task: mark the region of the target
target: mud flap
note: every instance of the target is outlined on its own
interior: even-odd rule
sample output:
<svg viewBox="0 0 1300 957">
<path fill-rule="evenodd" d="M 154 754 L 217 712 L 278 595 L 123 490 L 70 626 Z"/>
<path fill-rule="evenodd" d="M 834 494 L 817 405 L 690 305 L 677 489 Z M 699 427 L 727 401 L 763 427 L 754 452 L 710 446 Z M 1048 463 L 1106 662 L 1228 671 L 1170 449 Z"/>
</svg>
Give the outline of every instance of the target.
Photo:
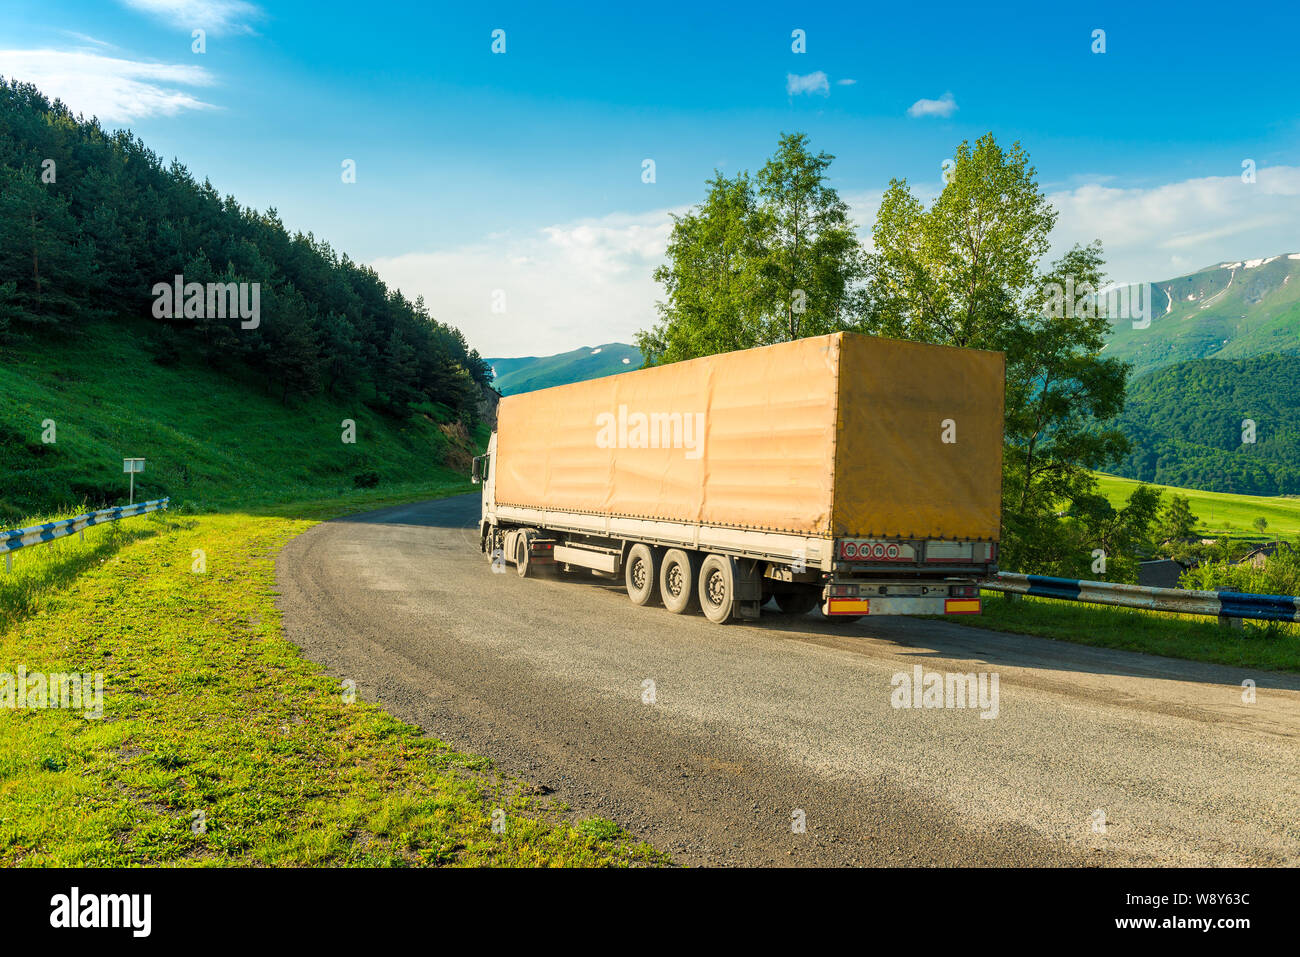
<svg viewBox="0 0 1300 957">
<path fill-rule="evenodd" d="M 734 606 L 733 617 L 742 620 L 756 620 L 760 618 L 760 611 L 763 600 L 763 581 L 761 564 L 757 560 L 731 558 L 734 588 Z"/>
</svg>

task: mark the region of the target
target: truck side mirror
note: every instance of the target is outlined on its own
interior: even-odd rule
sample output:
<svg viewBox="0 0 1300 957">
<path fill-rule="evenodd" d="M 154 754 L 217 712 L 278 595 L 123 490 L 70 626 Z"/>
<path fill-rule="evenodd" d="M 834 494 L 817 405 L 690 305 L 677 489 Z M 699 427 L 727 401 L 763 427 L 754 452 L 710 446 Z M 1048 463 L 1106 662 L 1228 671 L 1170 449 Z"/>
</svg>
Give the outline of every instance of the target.
<svg viewBox="0 0 1300 957">
<path fill-rule="evenodd" d="M 471 480 L 473 484 L 479 484 L 482 480 L 482 474 L 483 456 L 473 457 L 472 473 Z"/>
</svg>

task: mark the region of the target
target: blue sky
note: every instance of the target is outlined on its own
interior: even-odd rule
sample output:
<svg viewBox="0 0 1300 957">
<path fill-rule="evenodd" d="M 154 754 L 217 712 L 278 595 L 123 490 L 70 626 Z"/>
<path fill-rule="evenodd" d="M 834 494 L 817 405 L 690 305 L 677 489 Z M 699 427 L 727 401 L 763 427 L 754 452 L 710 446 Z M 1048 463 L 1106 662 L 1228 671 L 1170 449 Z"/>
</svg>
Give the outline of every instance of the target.
<svg viewBox="0 0 1300 957">
<path fill-rule="evenodd" d="M 111 126 L 129 126 L 155 150 L 258 209 L 274 205 L 291 228 L 313 231 L 430 305 L 489 356 L 552 352 L 621 339 L 653 320 L 657 286 L 648 278 L 666 239 L 669 213 L 699 201 L 711 170 L 757 169 L 785 130 L 807 132 L 814 147 L 836 154 L 832 180 L 868 228 L 879 192 L 897 175 L 932 193 L 956 144 L 991 130 L 1002 142 L 1022 141 L 1061 213 L 1057 246 L 1102 237 L 1115 280 L 1159 280 L 1212 263 L 1300 251 L 1300 139 L 1294 45 L 1300 14 L 1282 5 L 1247 10 L 1185 4 L 1139 11 L 1126 4 L 1006 6 L 996 13 L 961 5 L 744 5 L 624 5 L 458 4 L 256 3 L 239 0 L 8 0 L 0 32 L 0 73 L 30 80 Z M 356 160 L 357 182 L 341 182 L 342 160 Z M 505 29 L 506 53 L 491 53 L 493 29 Z M 206 53 L 191 50 L 194 28 L 206 29 Z M 794 29 L 805 30 L 807 53 L 791 52 Z M 1246 158 L 1257 164 L 1256 183 L 1240 180 Z M 1105 29 L 1106 52 L 1092 53 L 1095 29 Z M 655 183 L 641 181 L 644 159 L 655 161 Z M 495 290 L 505 291 L 506 312 L 490 310 Z"/>
</svg>

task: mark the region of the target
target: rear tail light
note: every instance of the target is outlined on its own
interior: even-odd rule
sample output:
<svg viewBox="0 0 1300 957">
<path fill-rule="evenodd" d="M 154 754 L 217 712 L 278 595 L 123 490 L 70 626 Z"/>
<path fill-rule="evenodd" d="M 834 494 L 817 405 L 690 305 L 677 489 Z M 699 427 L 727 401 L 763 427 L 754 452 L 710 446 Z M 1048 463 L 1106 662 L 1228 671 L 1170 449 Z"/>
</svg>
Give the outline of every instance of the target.
<svg viewBox="0 0 1300 957">
<path fill-rule="evenodd" d="M 854 584 L 830 584 L 829 597 L 857 597 L 859 593 L 859 586 Z"/>
<path fill-rule="evenodd" d="M 979 597 L 979 585 L 953 585 L 948 592 L 954 597 Z"/>
</svg>

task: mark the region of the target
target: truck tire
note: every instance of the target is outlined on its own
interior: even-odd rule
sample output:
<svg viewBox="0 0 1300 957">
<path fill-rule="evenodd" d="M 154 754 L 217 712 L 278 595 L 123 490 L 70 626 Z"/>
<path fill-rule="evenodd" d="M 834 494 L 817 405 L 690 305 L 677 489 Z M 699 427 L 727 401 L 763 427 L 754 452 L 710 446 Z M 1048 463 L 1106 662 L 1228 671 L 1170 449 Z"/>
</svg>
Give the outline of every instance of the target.
<svg viewBox="0 0 1300 957">
<path fill-rule="evenodd" d="M 731 559 L 711 553 L 703 561 L 700 567 L 697 592 L 700 606 L 706 618 L 715 623 L 724 624 L 731 620 L 735 604 L 735 577 Z"/>
<path fill-rule="evenodd" d="M 488 563 L 495 570 L 504 565 L 506 561 L 506 556 L 504 550 L 504 545 L 500 537 L 489 532 L 483 539 L 482 548 Z"/>
<path fill-rule="evenodd" d="M 695 584 L 699 568 L 699 559 L 697 555 L 680 549 L 670 549 L 664 554 L 659 571 L 659 588 L 661 600 L 668 611 L 677 614 L 683 614 L 690 610 L 695 598 Z"/>
<path fill-rule="evenodd" d="M 812 610 L 814 606 L 818 604 L 818 597 L 810 590 L 801 590 L 796 591 L 778 592 L 775 596 L 777 604 L 781 612 L 788 615 L 801 616 Z"/>
<path fill-rule="evenodd" d="M 642 606 L 654 603 L 658 598 L 660 563 L 658 550 L 639 542 L 629 550 L 625 566 L 625 584 L 630 599 L 635 605 Z"/>
<path fill-rule="evenodd" d="M 523 534 L 517 534 L 515 545 L 515 560 L 518 577 L 525 578 L 531 575 L 530 563 L 530 543 L 527 536 Z"/>
</svg>

